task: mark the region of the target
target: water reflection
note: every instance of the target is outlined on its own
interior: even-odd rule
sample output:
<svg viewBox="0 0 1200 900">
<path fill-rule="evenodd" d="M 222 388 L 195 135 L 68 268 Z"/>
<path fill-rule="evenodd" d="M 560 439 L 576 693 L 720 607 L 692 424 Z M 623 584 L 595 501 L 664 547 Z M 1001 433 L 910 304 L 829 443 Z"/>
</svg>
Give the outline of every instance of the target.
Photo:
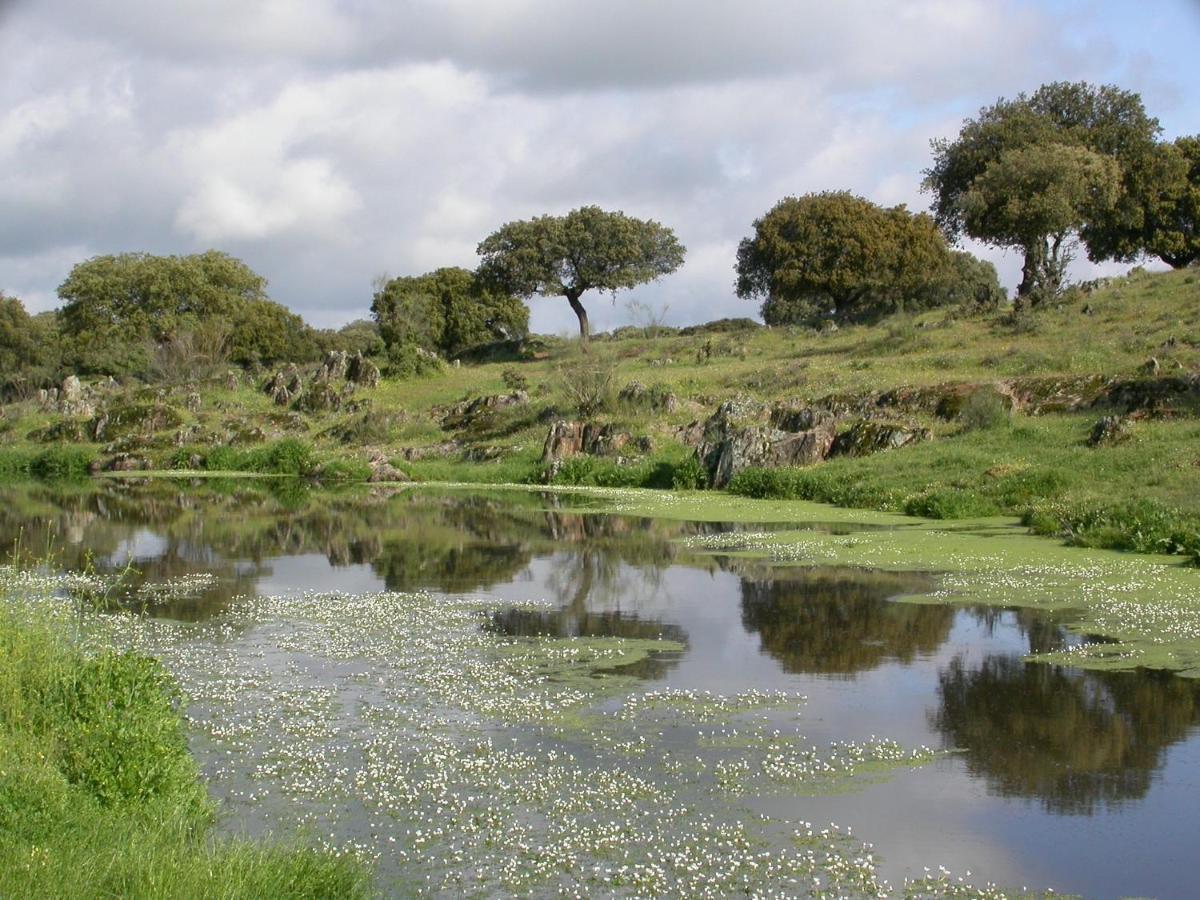
<svg viewBox="0 0 1200 900">
<path fill-rule="evenodd" d="M 164 598 L 151 613 L 197 621 L 220 613 L 235 597 L 257 592 L 265 578 L 292 590 L 306 588 L 298 558 L 315 555 L 327 583 L 341 583 L 343 567 L 360 566 L 372 584 L 395 590 L 487 591 L 554 601 L 548 610 L 510 609 L 491 617 L 491 628 L 518 636 L 668 638 L 690 646 L 683 660 L 653 656 L 626 673 L 690 684 L 796 689 L 818 695 L 823 686 L 836 694 L 829 708 L 854 708 L 853 722 L 872 704 L 891 712 L 904 704 L 912 743 L 938 741 L 963 750 L 963 767 L 998 796 L 1033 800 L 1052 814 L 1087 814 L 1144 799 L 1171 746 L 1189 736 L 1200 721 L 1200 688 L 1185 680 L 1151 673 L 1099 674 L 1025 663 L 1021 655 L 1059 650 L 1075 640 L 1044 613 L 895 603 L 896 595 L 925 593 L 935 584 L 935 576 L 835 567 L 777 567 L 740 558 L 689 555 L 674 538 L 764 526 L 674 522 L 572 511 L 580 499 L 520 492 L 438 493 L 359 488 L 340 492 L 308 491 L 292 481 L 207 480 L 189 484 L 171 482 L 8 485 L 0 509 L 0 544 L 78 571 L 93 557 L 98 569 L 134 567 L 127 590 L 206 572 L 216 580 L 189 595 Z M 886 673 L 869 674 L 889 662 L 909 665 L 903 688 Z"/>
<path fill-rule="evenodd" d="M 1055 813 L 1090 814 L 1100 806 L 1111 807 L 1144 797 L 1168 747 L 1185 736 L 1198 720 L 1199 685 L 1164 673 L 1093 673 L 1022 661 L 1018 658 L 992 655 L 973 668 L 957 655 L 938 676 L 939 707 L 933 719 L 949 745 L 967 750 L 967 768 L 999 795 L 1038 798 L 1046 809 Z"/>
<path fill-rule="evenodd" d="M 948 606 L 895 603 L 891 598 L 928 592 L 933 584 L 930 576 L 919 573 L 886 572 L 842 567 L 775 568 L 741 580 L 742 624 L 748 632 L 759 634 L 762 649 L 779 661 L 787 672 L 846 676 L 872 669 L 889 660 L 909 662 L 918 656 L 932 654 L 947 640 L 957 612 Z"/>
</svg>

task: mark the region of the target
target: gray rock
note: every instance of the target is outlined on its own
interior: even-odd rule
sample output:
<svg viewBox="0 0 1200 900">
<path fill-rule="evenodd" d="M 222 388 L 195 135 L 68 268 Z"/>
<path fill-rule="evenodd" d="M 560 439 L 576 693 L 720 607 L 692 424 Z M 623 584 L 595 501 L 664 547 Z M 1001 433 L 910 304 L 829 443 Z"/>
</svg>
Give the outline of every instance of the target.
<svg viewBox="0 0 1200 900">
<path fill-rule="evenodd" d="M 1092 428 L 1087 441 L 1088 446 L 1092 447 L 1111 446 L 1128 440 L 1131 434 L 1131 423 L 1127 419 L 1114 415 L 1107 415 L 1098 420 Z"/>
<path fill-rule="evenodd" d="M 848 429 L 838 434 L 828 456 L 847 456 L 856 457 L 901 447 L 932 439 L 932 434 L 929 429 L 869 420 L 858 420 Z"/>
</svg>

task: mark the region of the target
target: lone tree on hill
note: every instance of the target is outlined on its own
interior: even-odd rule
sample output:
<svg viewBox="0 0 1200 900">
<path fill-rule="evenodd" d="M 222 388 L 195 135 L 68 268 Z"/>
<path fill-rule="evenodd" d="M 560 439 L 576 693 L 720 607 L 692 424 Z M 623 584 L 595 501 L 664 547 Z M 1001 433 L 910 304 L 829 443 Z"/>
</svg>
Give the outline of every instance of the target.
<svg viewBox="0 0 1200 900">
<path fill-rule="evenodd" d="M 864 321 L 896 310 L 938 304 L 940 291 L 954 265 L 948 246 L 931 218 L 926 214 L 912 215 L 903 205 L 886 209 L 844 190 L 785 198 L 753 224 L 754 234 L 742 240 L 738 250 L 736 293 L 743 298 L 761 298 L 763 319 L 769 324 L 816 323 L 831 314 L 840 321 Z"/>
<path fill-rule="evenodd" d="M 1017 300 L 1035 302 L 1058 291 L 1071 237 L 1077 234 L 1092 260 L 1130 261 L 1149 248 L 1153 233 L 1152 210 L 1158 197 L 1175 194 L 1183 175 L 1182 166 L 1164 157 L 1157 137 L 1161 130 L 1157 120 L 1147 115 L 1138 94 L 1110 86 L 1057 82 L 982 109 L 976 118 L 965 121 L 957 139 L 932 141 L 934 163 L 925 173 L 924 188 L 934 195 L 933 208 L 937 222 L 951 241 L 966 235 L 991 243 L 1022 248 L 1025 259 Z"/>
<path fill-rule="evenodd" d="M 593 205 L 574 210 L 562 217 L 549 215 L 507 223 L 480 243 L 477 250 L 482 259 L 478 272 L 484 281 L 525 299 L 534 295 L 565 297 L 579 320 L 581 341 L 586 346 L 590 334 L 587 313 L 579 298 L 590 289 L 612 292 L 634 287 L 675 271 L 683 262 L 685 250 L 670 229 L 657 222 L 630 217 L 619 211 L 607 212 Z"/>
</svg>

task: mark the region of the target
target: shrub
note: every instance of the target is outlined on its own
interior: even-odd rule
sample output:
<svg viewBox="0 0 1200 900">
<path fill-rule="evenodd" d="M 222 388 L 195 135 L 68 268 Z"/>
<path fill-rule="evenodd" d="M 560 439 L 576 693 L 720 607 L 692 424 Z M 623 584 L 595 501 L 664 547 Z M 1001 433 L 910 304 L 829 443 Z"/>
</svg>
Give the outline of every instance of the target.
<svg viewBox="0 0 1200 900">
<path fill-rule="evenodd" d="M 581 354 L 559 366 L 558 373 L 567 402 L 583 417 L 591 417 L 603 411 L 612 409 L 615 403 L 615 389 L 616 361 L 593 352 L 589 354 Z"/>
<path fill-rule="evenodd" d="M 329 460 L 320 465 L 316 473 L 317 478 L 322 481 L 367 481 L 371 478 L 372 472 L 370 465 L 360 459 L 350 459 L 340 458 Z"/>
<path fill-rule="evenodd" d="M 904 505 L 904 512 L 908 515 L 937 519 L 950 519 L 984 517 L 998 514 L 999 510 L 995 504 L 987 498 L 966 490 L 946 489 L 934 489 L 908 498 Z"/>
<path fill-rule="evenodd" d="M 991 387 L 983 387 L 972 392 L 963 403 L 959 416 L 965 430 L 988 430 L 1000 427 L 1010 422 L 1010 412 L 1008 402 L 1004 396 Z"/>
<path fill-rule="evenodd" d="M 529 380 L 524 374 L 513 368 L 509 367 L 504 369 L 501 374 L 502 381 L 506 388 L 512 391 L 528 391 L 529 387 Z"/>
<path fill-rule="evenodd" d="M 64 479 L 75 479 L 87 477 L 90 473 L 90 468 L 96 458 L 95 452 L 89 448 L 65 446 L 47 448 L 37 454 L 30 463 L 29 470 L 36 477 L 49 480 Z"/>
<path fill-rule="evenodd" d="M 386 373 L 388 377 L 401 380 L 427 376 L 441 372 L 444 367 L 443 361 L 437 356 L 411 343 L 403 343 L 390 346 L 387 353 Z"/>
<path fill-rule="evenodd" d="M 140 804 L 160 797 L 177 802 L 182 798 L 194 810 L 207 808 L 207 800 L 194 761 L 190 758 L 178 715 L 179 693 L 172 678 L 156 660 L 134 654 L 103 653 L 66 674 L 54 691 L 47 710 L 48 724 L 58 733 L 62 770 L 69 782 L 82 786 L 105 807 Z"/>
<path fill-rule="evenodd" d="M 671 473 L 671 488 L 679 490 L 705 489 L 708 485 L 708 474 L 698 460 L 694 457 L 689 457 L 673 465 Z"/>
</svg>

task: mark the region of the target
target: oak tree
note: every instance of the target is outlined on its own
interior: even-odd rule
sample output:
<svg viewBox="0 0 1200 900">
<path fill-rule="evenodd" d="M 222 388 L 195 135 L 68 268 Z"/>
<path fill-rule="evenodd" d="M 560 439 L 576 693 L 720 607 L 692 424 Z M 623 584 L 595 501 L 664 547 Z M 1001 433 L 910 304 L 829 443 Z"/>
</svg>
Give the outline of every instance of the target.
<svg viewBox="0 0 1200 900">
<path fill-rule="evenodd" d="M 577 317 L 582 341 L 586 346 L 590 333 L 588 317 L 580 298 L 589 290 L 614 293 L 654 280 L 679 268 L 686 252 L 671 229 L 655 221 L 636 219 L 619 211 L 609 212 L 589 205 L 560 216 L 548 215 L 507 223 L 480 243 L 477 251 L 482 258 L 478 273 L 488 282 L 524 298 L 536 295 L 565 297 Z"/>
</svg>

